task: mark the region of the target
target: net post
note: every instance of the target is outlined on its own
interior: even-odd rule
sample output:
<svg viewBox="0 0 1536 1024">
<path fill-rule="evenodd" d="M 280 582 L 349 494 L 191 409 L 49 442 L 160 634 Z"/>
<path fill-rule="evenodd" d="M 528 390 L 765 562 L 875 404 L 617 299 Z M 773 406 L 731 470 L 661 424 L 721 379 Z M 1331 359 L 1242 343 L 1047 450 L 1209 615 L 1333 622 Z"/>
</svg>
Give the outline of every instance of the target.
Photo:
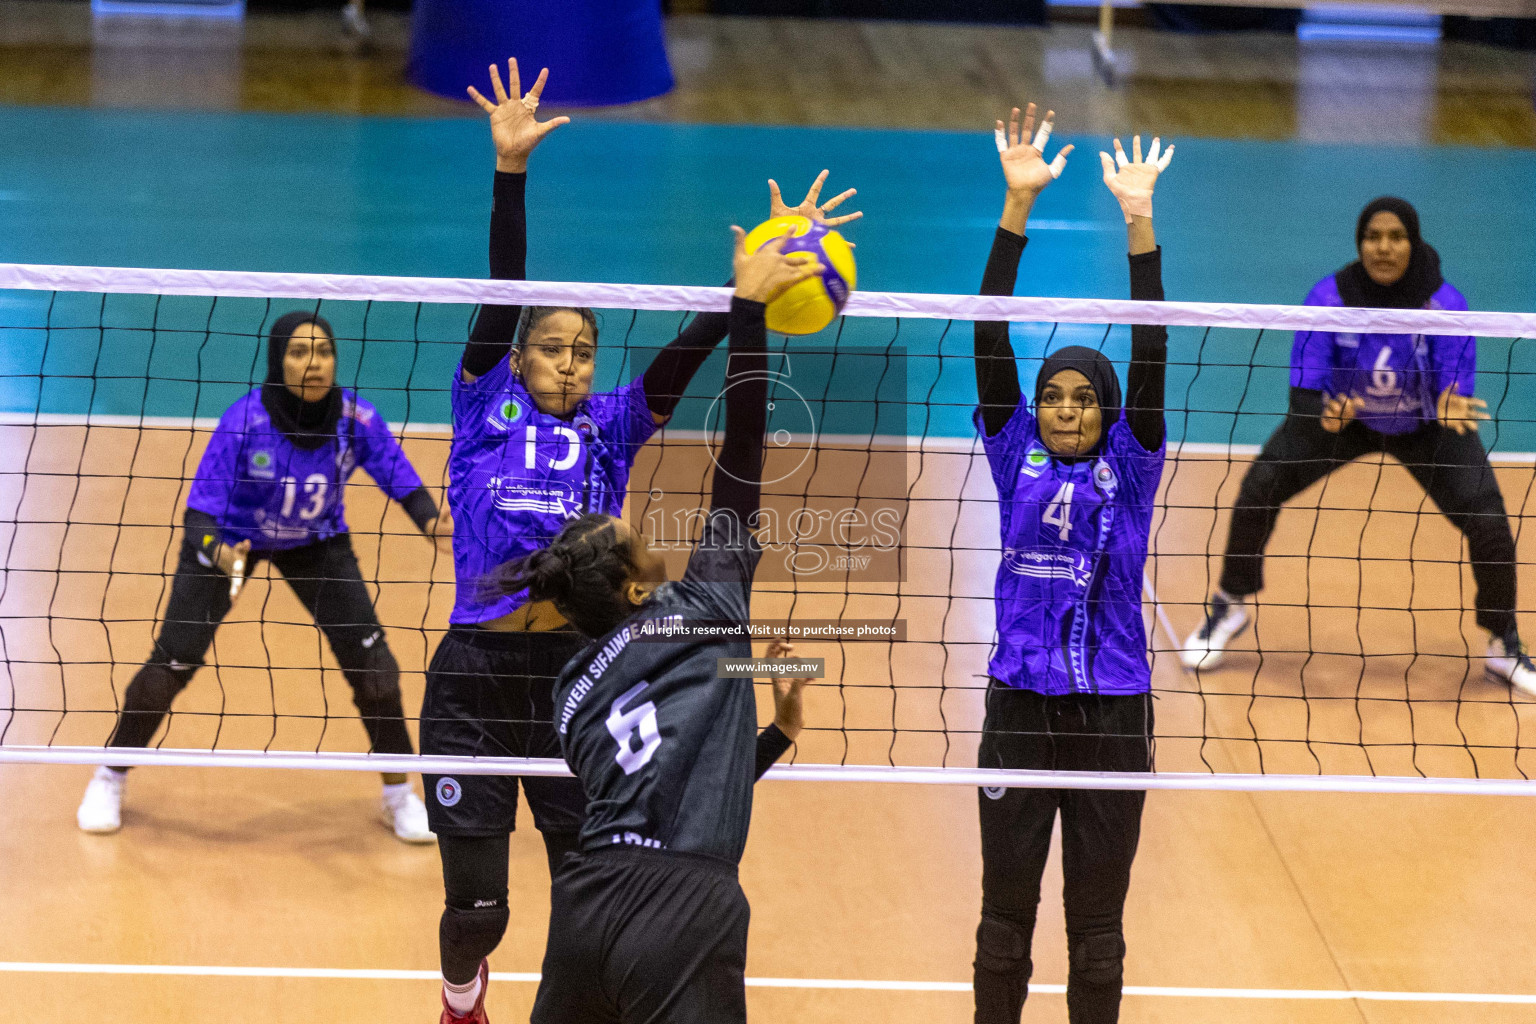
<svg viewBox="0 0 1536 1024">
<path fill-rule="evenodd" d="M 1113 50 L 1113 35 L 1114 23 L 1113 0 L 1101 0 L 1099 12 L 1098 27 L 1092 37 L 1092 55 L 1095 67 L 1106 86 L 1114 87 L 1119 82 L 1119 72 L 1116 56 Z"/>
</svg>

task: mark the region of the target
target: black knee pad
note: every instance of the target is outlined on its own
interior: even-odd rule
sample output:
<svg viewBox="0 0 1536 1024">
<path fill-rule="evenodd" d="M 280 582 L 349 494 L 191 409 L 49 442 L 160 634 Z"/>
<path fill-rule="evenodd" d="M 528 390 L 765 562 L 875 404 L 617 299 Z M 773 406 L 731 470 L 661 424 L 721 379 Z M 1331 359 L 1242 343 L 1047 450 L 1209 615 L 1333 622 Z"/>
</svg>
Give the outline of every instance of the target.
<svg viewBox="0 0 1536 1024">
<path fill-rule="evenodd" d="M 440 922 L 440 945 L 445 969 L 450 966 L 450 961 L 456 961 L 471 972 L 498 946 L 509 924 L 510 913 L 505 895 L 496 900 L 448 901 Z"/>
<path fill-rule="evenodd" d="M 1073 977 L 1092 985 L 1120 985 L 1123 975 L 1123 964 L 1126 948 L 1122 935 L 1117 932 L 1101 932 L 1083 936 L 1073 941 L 1069 948 L 1069 972 Z"/>
<path fill-rule="evenodd" d="M 1014 975 L 1021 973 L 1026 981 L 1033 970 L 1030 955 L 1031 934 L 1016 922 L 984 912 L 976 933 L 977 947 L 976 968 L 994 973 Z"/>
<path fill-rule="evenodd" d="M 162 641 L 157 639 L 146 667 L 161 669 L 177 681 L 176 693 L 186 686 L 194 675 L 203 665 L 202 657 L 195 657 L 186 652 L 178 652 L 167 648 Z"/>
<path fill-rule="evenodd" d="M 381 706 L 398 708 L 401 698 L 398 663 L 384 640 L 383 629 L 373 632 L 371 644 L 367 636 L 342 664 L 346 677 L 354 690 L 354 702 L 365 715 Z"/>
<path fill-rule="evenodd" d="M 125 710 L 137 710 L 143 708 L 163 710 L 169 708 L 177 695 L 187 686 L 198 666 L 184 666 L 176 667 L 157 660 L 143 666 L 131 682 L 125 695 Z M 161 654 L 157 647 L 155 654 Z"/>
</svg>

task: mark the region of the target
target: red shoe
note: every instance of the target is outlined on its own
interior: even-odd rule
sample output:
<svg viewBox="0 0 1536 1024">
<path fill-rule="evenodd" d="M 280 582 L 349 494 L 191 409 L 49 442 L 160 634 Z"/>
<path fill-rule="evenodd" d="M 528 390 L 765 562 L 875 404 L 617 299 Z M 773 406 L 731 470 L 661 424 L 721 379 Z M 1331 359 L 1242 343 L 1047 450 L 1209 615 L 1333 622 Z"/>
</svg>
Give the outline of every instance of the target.
<svg viewBox="0 0 1536 1024">
<path fill-rule="evenodd" d="M 478 999 L 469 1014 L 462 1016 L 455 1014 L 448 1005 L 444 992 L 443 1009 L 439 1024 L 489 1024 L 484 1007 L 485 1000 L 488 989 L 488 961 L 483 959 L 479 969 L 481 989 Z"/>
</svg>

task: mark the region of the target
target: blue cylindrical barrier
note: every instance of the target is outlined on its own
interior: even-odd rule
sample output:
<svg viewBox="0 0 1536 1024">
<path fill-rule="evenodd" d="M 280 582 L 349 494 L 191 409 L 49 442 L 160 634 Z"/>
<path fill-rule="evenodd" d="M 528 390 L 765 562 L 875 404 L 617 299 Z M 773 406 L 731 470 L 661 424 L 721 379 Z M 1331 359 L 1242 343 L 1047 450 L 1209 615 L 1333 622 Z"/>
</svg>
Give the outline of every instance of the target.
<svg viewBox="0 0 1536 1024">
<path fill-rule="evenodd" d="M 412 83 L 440 95 L 462 100 L 470 84 L 488 93 L 487 66 L 517 57 L 525 90 L 543 66 L 550 68 L 550 79 L 542 99 L 549 104 L 576 106 L 610 105 L 638 101 L 669 92 L 674 83 L 665 48 L 659 0 L 415 0 L 407 76 Z"/>
</svg>

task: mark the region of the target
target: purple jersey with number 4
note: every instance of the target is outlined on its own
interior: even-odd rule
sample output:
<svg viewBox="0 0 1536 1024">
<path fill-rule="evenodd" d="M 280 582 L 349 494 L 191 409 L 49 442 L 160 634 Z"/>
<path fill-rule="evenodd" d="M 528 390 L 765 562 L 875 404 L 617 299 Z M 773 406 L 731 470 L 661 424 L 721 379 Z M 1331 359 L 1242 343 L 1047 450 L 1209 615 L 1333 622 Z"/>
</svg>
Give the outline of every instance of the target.
<svg viewBox="0 0 1536 1024">
<path fill-rule="evenodd" d="M 1166 443 L 1155 452 L 1144 450 L 1122 418 L 1111 425 L 1098 457 L 1070 462 L 1054 458 L 1039 437 L 1036 419 L 1022 402 L 1000 433 L 988 438 L 978 410 L 975 416 L 998 493 L 1003 554 L 996 578 L 997 644 L 987 670 L 1000 683 L 1049 695 L 1076 693 L 1123 695 L 1148 692 L 1151 684 L 1142 606 L 1143 577 L 1155 497 L 1165 459 Z"/>
<path fill-rule="evenodd" d="M 275 427 L 261 401 L 259 385 L 224 412 L 202 457 L 187 501 L 188 507 L 212 515 L 219 523 L 226 542 L 249 540 L 256 550 L 287 550 L 347 532 L 342 489 L 354 471 L 361 465 L 391 499 L 401 500 L 423 485 L 384 419 L 373 406 L 346 389 L 342 393 L 342 411 L 335 438 L 313 450 L 296 447 Z"/>
<path fill-rule="evenodd" d="M 449 497 L 455 523 L 454 546 L 456 597 L 450 623 L 473 624 L 500 618 L 527 602 L 526 592 L 498 597 L 484 593 L 483 581 L 492 568 L 548 545 L 568 521 L 590 511 L 617 516 L 621 513 L 630 471 L 638 450 L 657 429 L 639 378 L 611 392 L 591 394 L 568 419 L 540 412 L 505 360 L 473 382 L 464 382 L 461 368 L 456 370 L 452 388 L 453 440 L 450 461 Z"/>
<path fill-rule="evenodd" d="M 1367 427 L 1383 434 L 1405 434 L 1437 419 L 1437 396 L 1453 382 L 1461 395 L 1471 396 L 1475 387 L 1476 343 L 1471 336 L 1454 336 L 1298 331 L 1293 344 L 1291 386 L 1325 392 L 1329 395 L 1351 394 L 1361 401 L 1357 419 Z M 1323 279 L 1307 294 L 1306 306 L 1344 306 L 1334 275 Z M 1463 311 L 1468 308 L 1464 295 L 1446 282 L 1432 296 L 1424 308 Z"/>
</svg>

